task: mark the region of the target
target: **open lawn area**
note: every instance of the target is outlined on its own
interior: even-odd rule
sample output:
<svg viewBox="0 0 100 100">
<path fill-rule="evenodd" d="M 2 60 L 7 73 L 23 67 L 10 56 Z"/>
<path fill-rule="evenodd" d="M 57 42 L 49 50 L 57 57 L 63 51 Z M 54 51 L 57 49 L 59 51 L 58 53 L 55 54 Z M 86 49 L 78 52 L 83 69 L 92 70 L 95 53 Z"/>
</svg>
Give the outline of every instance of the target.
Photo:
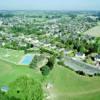
<svg viewBox="0 0 100 100">
<path fill-rule="evenodd" d="M 27 66 L 21 65 L 17 65 L 13 63 L 8 62 L 4 60 L 0 59 L 0 87 L 7 85 L 9 85 L 9 83 L 14 81 L 17 78 L 21 76 L 26 75 L 31 77 L 37 80 L 38 81 L 43 81 L 44 78 L 45 78 L 45 81 L 43 82 L 44 86 L 49 83 L 53 86 L 51 88 L 47 89 L 46 90 L 49 96 L 49 99 L 47 100 L 100 100 L 100 78 L 99 76 L 97 77 L 81 76 L 77 74 L 73 71 L 69 70 L 69 69 L 64 67 L 57 64 L 55 66 L 52 71 L 51 71 L 47 77 L 45 77 L 43 77 L 41 73 L 36 69 L 32 69 Z M 23 52 L 17 51 L 9 50 L 9 54 L 13 55 L 9 57 L 6 59 L 11 60 L 17 62 L 21 59 L 24 54 Z M 3 49 L 0 49 L 2 52 L 2 53 L 0 52 L 0 56 L 2 59 L 4 55 L 2 55 L 7 53 Z M 14 59 L 17 53 L 18 57 Z M 4 51 L 4 54 L 3 52 Z"/>
<path fill-rule="evenodd" d="M 85 34 L 97 37 L 100 37 L 100 25 L 97 26 L 92 28 L 85 32 L 83 33 Z"/>
<path fill-rule="evenodd" d="M 10 49 L 0 48 L 0 59 L 3 59 L 8 61 L 14 63 L 18 64 L 24 55 L 24 51 L 12 50 Z"/>
<path fill-rule="evenodd" d="M 4 61 L 0 60 L 0 87 L 6 85 L 7 85 L 11 82 L 15 80 L 17 78 L 21 76 L 27 75 L 34 78 L 38 81 L 42 80 L 42 75 L 38 72 L 37 71 L 32 69 L 27 66 L 18 66 Z"/>
<path fill-rule="evenodd" d="M 49 100 L 99 100 L 100 98 L 100 77 L 95 77 L 81 76 L 72 71 L 68 69 L 58 65 L 58 66 L 55 67 L 52 71 L 48 77 L 47 81 L 48 79 L 47 83 L 51 83 L 53 86 L 52 88 L 48 90 L 50 95 L 51 95 L 51 99 Z"/>
</svg>

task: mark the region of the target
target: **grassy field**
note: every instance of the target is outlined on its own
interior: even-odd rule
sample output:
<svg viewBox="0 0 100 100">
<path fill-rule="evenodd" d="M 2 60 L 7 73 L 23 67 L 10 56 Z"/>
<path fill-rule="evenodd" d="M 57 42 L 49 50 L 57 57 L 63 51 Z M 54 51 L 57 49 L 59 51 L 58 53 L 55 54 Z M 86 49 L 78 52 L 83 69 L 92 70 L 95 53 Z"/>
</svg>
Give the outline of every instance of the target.
<svg viewBox="0 0 100 100">
<path fill-rule="evenodd" d="M 9 49 L 0 48 L 0 58 L 5 60 L 18 64 L 16 63 L 20 63 L 19 62 L 22 58 L 24 56 L 24 52 L 22 51 L 13 50 Z"/>
<path fill-rule="evenodd" d="M 39 80 L 43 79 L 42 78 L 42 75 L 38 72 L 37 71 L 32 69 L 27 66 L 21 65 L 15 65 L 18 64 L 21 59 L 23 58 L 24 54 L 24 52 L 23 51 L 19 51 L 7 49 L 0 48 L 0 86 L 6 85 L 8 84 L 20 76 L 27 75 L 31 76 L 36 79 Z"/>
<path fill-rule="evenodd" d="M 13 81 L 17 78 L 21 76 L 26 75 L 30 76 L 36 79 L 37 80 L 41 80 L 42 79 L 42 75 L 34 70 L 30 68 L 25 66 L 26 67 L 22 66 L 17 66 L 6 62 L 5 64 L 5 61 L 1 61 L 0 59 L 0 86 L 8 85 L 9 83 Z"/>
<path fill-rule="evenodd" d="M 100 25 L 97 26 L 92 28 L 85 32 L 83 33 L 85 34 L 92 35 L 90 36 L 100 37 Z"/>
<path fill-rule="evenodd" d="M 63 67 L 64 66 L 58 66 L 56 67 L 55 67 L 48 77 L 48 83 L 52 83 L 53 87 L 52 86 L 51 91 L 49 88 L 49 93 L 51 96 L 51 100 L 99 100 L 100 98 L 100 77 L 95 77 L 81 76 L 72 71 L 68 69 Z"/>
<path fill-rule="evenodd" d="M 47 92 L 49 93 L 50 99 L 48 100 L 99 100 L 100 98 L 100 77 L 95 77 L 81 76 L 70 70 L 59 65 L 56 65 L 54 68 L 46 78 L 45 76 L 45 80 L 44 84 L 50 83 L 52 84 L 52 88 L 48 89 Z M 31 69 L 27 66 L 19 66 L 15 64 L 10 63 L 0 59 L 0 87 L 8 84 L 13 81 L 17 78 L 24 75 L 27 75 L 32 77 L 39 81 L 40 81 L 44 78 L 43 77 L 37 70 Z M 12 56 L 9 58 L 6 59 L 12 59 L 12 61 L 18 62 L 21 57 L 23 56 L 23 52 L 21 50 L 21 55 L 20 55 L 19 51 L 17 51 L 9 50 L 9 54 L 11 53 Z M 14 60 L 13 59 L 16 54 L 19 56 L 19 57 Z M 16 52 L 17 53 L 15 54 L 12 52 Z M 4 55 L 1 52 L 2 56 Z"/>
</svg>

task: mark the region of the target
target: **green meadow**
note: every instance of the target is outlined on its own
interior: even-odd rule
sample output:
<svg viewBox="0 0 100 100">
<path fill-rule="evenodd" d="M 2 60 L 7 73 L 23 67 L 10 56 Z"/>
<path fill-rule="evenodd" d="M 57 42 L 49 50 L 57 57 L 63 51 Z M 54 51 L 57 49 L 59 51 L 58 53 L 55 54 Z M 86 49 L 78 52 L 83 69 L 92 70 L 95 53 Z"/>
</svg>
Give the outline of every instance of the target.
<svg viewBox="0 0 100 100">
<path fill-rule="evenodd" d="M 35 69 L 32 69 L 27 66 L 23 66 L 14 64 L 7 61 L 6 60 L 13 61 L 11 62 L 16 62 L 16 63 L 20 61 L 24 54 L 23 51 L 17 51 L 5 49 L 5 51 L 2 49 L 0 49 L 0 87 L 7 85 L 8 85 L 12 82 L 17 78 L 21 76 L 26 75 L 32 77 L 38 81 L 41 82 L 43 82 L 43 84 L 46 84 L 51 83 L 53 87 L 48 90 L 47 91 L 50 97 L 50 100 L 99 100 L 100 98 L 100 77 L 95 77 L 81 76 L 70 70 L 64 67 L 57 64 L 55 66 L 48 76 L 47 77 L 43 77 L 41 73 Z M 6 50 L 8 51 L 7 54 L 11 55 L 7 58 L 5 58 L 4 54 L 6 54 Z M 43 79 L 45 79 L 44 82 L 43 81 Z"/>
<path fill-rule="evenodd" d="M 9 49 L 0 48 L 0 59 L 3 59 L 9 62 L 10 62 L 18 64 L 24 55 L 24 52 L 22 51 L 13 50 Z"/>
<path fill-rule="evenodd" d="M 52 83 L 53 87 L 51 89 L 51 96 L 52 94 L 54 95 L 53 100 L 99 100 L 100 98 L 100 77 L 95 77 L 81 76 L 70 70 L 62 66 L 57 65 L 52 71 L 48 77 L 47 82 Z"/>
</svg>

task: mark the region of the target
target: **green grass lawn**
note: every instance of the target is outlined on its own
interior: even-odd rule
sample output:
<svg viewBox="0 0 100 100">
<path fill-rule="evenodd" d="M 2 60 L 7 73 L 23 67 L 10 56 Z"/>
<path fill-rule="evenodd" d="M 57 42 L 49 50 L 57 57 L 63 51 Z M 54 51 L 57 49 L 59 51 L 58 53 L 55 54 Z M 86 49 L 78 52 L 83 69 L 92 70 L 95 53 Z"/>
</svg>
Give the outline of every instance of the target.
<svg viewBox="0 0 100 100">
<path fill-rule="evenodd" d="M 39 72 L 36 72 L 36 70 L 32 69 L 27 66 L 23 67 L 25 66 L 17 66 L 13 64 L 8 63 L 4 61 L 1 61 L 0 59 L 0 86 L 8 85 L 9 83 L 13 81 L 17 78 L 24 75 L 27 75 L 32 77 L 39 81 L 42 80 L 43 77 L 42 76 Z"/>
<path fill-rule="evenodd" d="M 100 77 L 95 77 L 81 76 L 72 71 L 68 69 L 63 67 L 64 66 L 58 66 L 54 68 L 48 77 L 48 81 L 46 82 L 49 82 L 53 84 L 53 89 L 52 87 L 50 91 L 49 89 L 49 93 L 51 90 L 51 95 L 55 96 L 51 98 L 53 99 L 51 100 L 99 100 L 100 98 Z"/>
<path fill-rule="evenodd" d="M 54 86 L 48 90 L 49 94 L 51 97 L 51 99 L 49 100 L 99 100 L 100 98 L 100 77 L 95 77 L 81 76 L 70 70 L 69 69 L 59 65 L 56 65 L 54 68 L 46 78 L 45 76 L 45 82 L 43 83 L 50 83 Z M 27 66 L 22 66 L 11 63 L 5 61 L 0 59 L 0 87 L 5 85 L 9 85 L 9 83 L 13 81 L 17 78 L 21 76 L 26 75 L 30 76 L 39 81 L 40 81 L 44 78 L 43 77 L 37 70 L 32 69 Z M 9 57 L 6 59 L 11 60 L 17 62 L 19 62 L 22 57 L 25 54 L 21 51 L 17 51 L 9 50 L 9 56 L 11 53 L 10 59 Z M 6 52 L 2 49 L 0 49 L 1 52 L 2 50 L 2 54 L 0 51 L 0 57 L 3 58 L 3 50 L 5 55 Z M 14 58 L 17 54 L 18 56 L 18 57 L 14 59 Z"/>
<path fill-rule="evenodd" d="M 10 49 L 0 48 L 0 58 L 3 59 L 4 59 L 11 62 L 16 63 L 16 64 L 20 62 L 20 61 L 24 55 L 24 52 L 22 51 L 12 50 Z"/>
<path fill-rule="evenodd" d="M 92 35 L 90 36 L 100 37 L 100 25 L 97 26 L 92 28 L 85 32 L 83 33 L 85 34 Z"/>
</svg>

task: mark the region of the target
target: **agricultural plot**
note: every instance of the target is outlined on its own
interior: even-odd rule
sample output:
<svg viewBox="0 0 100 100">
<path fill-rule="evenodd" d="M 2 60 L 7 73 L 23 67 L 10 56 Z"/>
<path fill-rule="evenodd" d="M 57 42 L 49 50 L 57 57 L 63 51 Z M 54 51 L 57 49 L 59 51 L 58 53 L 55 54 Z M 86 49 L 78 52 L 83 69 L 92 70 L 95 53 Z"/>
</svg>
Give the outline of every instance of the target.
<svg viewBox="0 0 100 100">
<path fill-rule="evenodd" d="M 96 37 L 100 37 L 100 25 L 98 26 L 97 26 L 93 28 L 88 30 L 89 31 L 84 32 L 85 35 L 88 35 Z"/>
</svg>

